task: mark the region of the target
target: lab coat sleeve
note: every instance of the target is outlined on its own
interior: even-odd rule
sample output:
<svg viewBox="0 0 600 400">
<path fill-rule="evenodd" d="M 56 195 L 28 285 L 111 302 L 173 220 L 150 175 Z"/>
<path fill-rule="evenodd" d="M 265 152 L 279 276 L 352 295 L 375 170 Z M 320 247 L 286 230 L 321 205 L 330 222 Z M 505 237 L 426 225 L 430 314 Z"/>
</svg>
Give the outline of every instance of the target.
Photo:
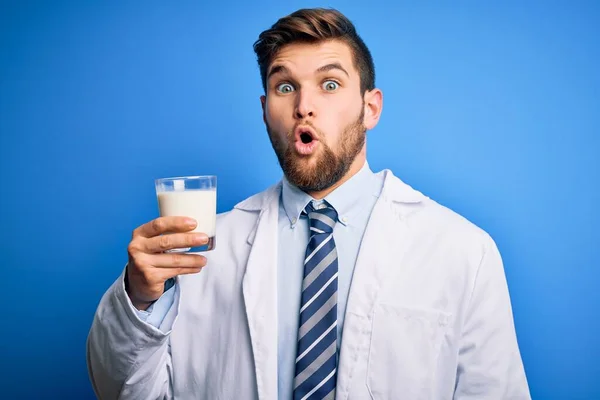
<svg viewBox="0 0 600 400">
<path fill-rule="evenodd" d="M 172 325 L 176 322 L 179 304 L 179 290 L 176 284 L 173 302 L 159 328 L 141 320 L 124 289 L 124 272 L 103 296 L 96 312 L 87 340 L 87 363 L 89 376 L 96 395 L 100 400 L 109 399 L 120 399 L 125 400 L 136 399 L 143 400 L 172 398 L 172 367 L 169 340 Z"/>
<path fill-rule="evenodd" d="M 529 389 L 517 341 L 508 289 L 501 256 L 493 239 L 486 234 L 487 243 L 484 254 L 480 263 L 465 318 L 460 345 L 456 386 L 454 399 L 530 399 Z"/>
</svg>

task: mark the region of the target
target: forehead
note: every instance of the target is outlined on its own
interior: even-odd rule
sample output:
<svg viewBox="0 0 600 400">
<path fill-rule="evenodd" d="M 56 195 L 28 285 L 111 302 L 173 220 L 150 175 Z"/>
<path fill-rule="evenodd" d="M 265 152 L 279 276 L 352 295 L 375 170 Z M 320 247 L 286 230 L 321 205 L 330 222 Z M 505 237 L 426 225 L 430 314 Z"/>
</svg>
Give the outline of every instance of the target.
<svg viewBox="0 0 600 400">
<path fill-rule="evenodd" d="M 269 73 L 276 66 L 284 66 L 291 73 L 303 74 L 306 73 L 313 73 L 319 68 L 325 65 L 333 63 L 338 63 L 348 72 L 351 77 L 359 75 L 354 66 L 352 51 L 349 45 L 339 40 L 331 40 L 314 43 L 293 43 L 282 47 L 271 61 L 268 71 Z"/>
</svg>

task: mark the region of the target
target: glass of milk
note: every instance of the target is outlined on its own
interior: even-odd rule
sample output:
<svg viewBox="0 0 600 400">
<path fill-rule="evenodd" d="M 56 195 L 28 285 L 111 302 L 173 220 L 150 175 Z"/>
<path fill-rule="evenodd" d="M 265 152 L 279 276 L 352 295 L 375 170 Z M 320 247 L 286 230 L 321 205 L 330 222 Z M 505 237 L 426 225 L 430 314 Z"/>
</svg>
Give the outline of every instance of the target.
<svg viewBox="0 0 600 400">
<path fill-rule="evenodd" d="M 191 232 L 198 232 L 205 233 L 209 238 L 208 244 L 203 246 L 171 250 L 171 252 L 200 252 L 213 250 L 216 245 L 216 198 L 217 180 L 216 176 L 183 176 L 179 177 L 163 178 L 155 180 L 155 184 L 160 216 L 181 216 L 194 218 L 197 222 L 197 227 Z"/>
</svg>

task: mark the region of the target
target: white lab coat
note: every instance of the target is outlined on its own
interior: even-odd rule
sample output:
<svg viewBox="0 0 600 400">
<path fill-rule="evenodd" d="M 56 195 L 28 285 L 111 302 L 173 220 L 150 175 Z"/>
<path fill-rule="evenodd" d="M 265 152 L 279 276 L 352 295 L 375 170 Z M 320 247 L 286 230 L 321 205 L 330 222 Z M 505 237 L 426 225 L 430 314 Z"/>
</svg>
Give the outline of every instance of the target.
<svg viewBox="0 0 600 400">
<path fill-rule="evenodd" d="M 370 218 L 355 268 L 346 311 L 338 370 L 336 399 L 529 399 L 530 395 L 516 338 L 508 290 L 500 254 L 489 235 L 460 216 L 413 189 L 385 170 L 383 189 Z M 200 273 L 178 277 L 180 290 L 170 311 L 177 314 L 172 328 L 164 333 L 139 319 L 124 289 L 122 275 L 107 291 L 100 302 L 88 339 L 88 368 L 95 392 L 100 399 L 277 399 L 277 242 L 280 183 L 236 205 L 232 211 L 218 216 L 216 250 L 207 254 L 208 264 Z"/>
</svg>

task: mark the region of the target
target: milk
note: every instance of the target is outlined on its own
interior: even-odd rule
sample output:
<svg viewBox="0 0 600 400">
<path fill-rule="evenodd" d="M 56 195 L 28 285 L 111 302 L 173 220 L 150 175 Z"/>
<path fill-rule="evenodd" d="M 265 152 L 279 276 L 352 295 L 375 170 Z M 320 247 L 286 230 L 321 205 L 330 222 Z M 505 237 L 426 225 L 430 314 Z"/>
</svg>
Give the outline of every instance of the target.
<svg viewBox="0 0 600 400">
<path fill-rule="evenodd" d="M 197 222 L 197 226 L 193 231 L 207 234 L 211 244 L 216 233 L 216 189 L 209 189 L 205 190 L 195 189 L 187 189 L 184 191 L 165 191 L 157 193 L 160 216 L 182 216 L 194 218 Z"/>
</svg>

